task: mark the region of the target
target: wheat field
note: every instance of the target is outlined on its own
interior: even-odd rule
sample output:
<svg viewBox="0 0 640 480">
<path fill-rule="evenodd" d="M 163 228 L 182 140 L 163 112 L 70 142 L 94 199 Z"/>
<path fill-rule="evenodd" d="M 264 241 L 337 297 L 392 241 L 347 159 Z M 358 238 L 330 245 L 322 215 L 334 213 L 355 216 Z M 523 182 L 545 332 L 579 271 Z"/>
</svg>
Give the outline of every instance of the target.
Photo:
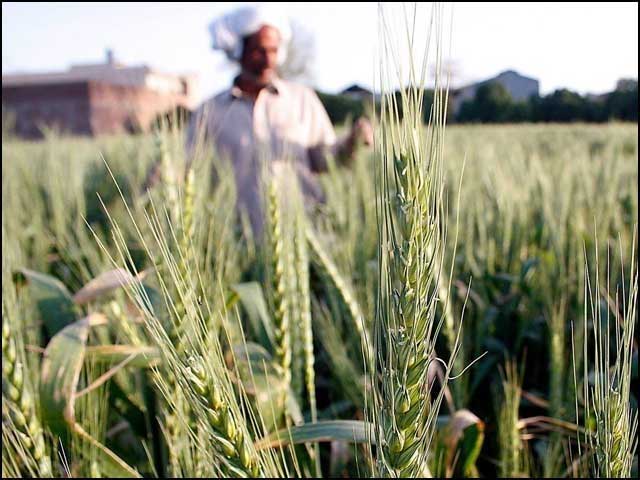
<svg viewBox="0 0 640 480">
<path fill-rule="evenodd" d="M 425 116 L 421 84 L 412 68 L 411 86 L 384 97 L 374 114 L 375 148 L 362 149 L 347 168 L 330 161 L 328 171 L 318 177 L 325 197 L 321 202 L 306 201 L 286 161 L 260 172 L 264 231 L 253 233 L 248 216 L 234 208 L 237 195 L 232 166 L 205 143 L 198 144 L 188 173 L 184 132 L 163 127 L 148 135 L 69 139 L 48 130 L 42 142 L 25 142 L 3 134 L 2 153 L 2 477 L 504 477 L 637 477 L 638 375 L 637 304 L 638 124 L 446 126 L 447 90 L 436 77 L 434 102 Z M 151 167 L 158 167 L 158 182 L 148 184 Z"/>
<path fill-rule="evenodd" d="M 439 274 L 424 279 L 430 339 L 401 353 L 388 345 L 400 336 L 391 296 L 381 299 L 381 291 L 404 278 L 403 268 L 381 263 L 374 151 L 363 151 L 349 169 L 334 167 L 322 177 L 327 202 L 294 214 L 284 211 L 273 179 L 268 242 L 256 242 L 228 203 L 235 194 L 230 167 L 205 154 L 196 168 L 214 170 L 174 184 L 169 176 L 146 194 L 141 191 L 148 166 L 163 155 L 165 165 L 179 165 L 184 158 L 179 134 L 170 132 L 148 137 L 117 137 L 94 140 L 48 137 L 43 143 L 3 142 L 3 476 L 195 475 L 368 476 L 381 472 L 393 476 L 563 476 L 627 474 L 634 470 L 638 345 L 633 330 L 636 325 L 637 125 L 451 126 L 446 129 L 443 148 L 441 212 L 435 239 Z M 409 420 L 379 417 L 395 410 L 412 412 L 403 396 L 418 399 L 424 407 Z M 412 434 L 421 445 L 409 464 L 398 458 Z M 406 390 L 407 377 L 386 377 L 392 372 L 405 372 L 423 387 Z M 380 267 L 401 276 L 398 281 L 379 275 Z M 423 431 L 412 428 L 419 417 L 425 417 Z M 395 365 L 412 357 L 411 368 Z"/>
</svg>

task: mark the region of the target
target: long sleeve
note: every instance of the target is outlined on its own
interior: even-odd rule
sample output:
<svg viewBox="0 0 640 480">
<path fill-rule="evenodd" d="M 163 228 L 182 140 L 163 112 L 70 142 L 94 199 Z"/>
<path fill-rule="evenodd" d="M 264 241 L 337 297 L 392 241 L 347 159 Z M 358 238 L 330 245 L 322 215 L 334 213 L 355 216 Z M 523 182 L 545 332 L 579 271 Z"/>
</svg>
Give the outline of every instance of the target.
<svg viewBox="0 0 640 480">
<path fill-rule="evenodd" d="M 195 157 L 198 153 L 198 149 L 202 147 L 207 138 L 207 114 L 208 110 L 207 103 L 196 110 L 192 115 L 186 131 L 185 140 L 185 154 L 186 158 L 185 167 L 185 171 L 189 170 Z"/>
<path fill-rule="evenodd" d="M 335 155 L 337 142 L 334 128 L 324 107 L 317 95 L 313 91 L 309 91 L 307 101 L 309 102 L 311 122 L 309 136 L 309 153 L 310 167 L 312 171 L 317 172 L 327 171 L 328 166 L 327 155 Z"/>
</svg>

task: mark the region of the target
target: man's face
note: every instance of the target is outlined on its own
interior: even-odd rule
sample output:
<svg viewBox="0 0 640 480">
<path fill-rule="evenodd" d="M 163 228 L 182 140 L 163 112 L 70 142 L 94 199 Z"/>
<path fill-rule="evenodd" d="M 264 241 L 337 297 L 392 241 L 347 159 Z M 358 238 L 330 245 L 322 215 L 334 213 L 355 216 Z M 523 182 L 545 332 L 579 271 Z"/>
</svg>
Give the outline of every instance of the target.
<svg viewBox="0 0 640 480">
<path fill-rule="evenodd" d="M 276 73 L 278 54 L 281 39 L 279 32 L 275 28 L 267 26 L 263 26 L 260 30 L 246 39 L 244 45 L 241 63 L 243 71 L 250 74 L 257 82 L 265 85 L 269 83 Z"/>
</svg>

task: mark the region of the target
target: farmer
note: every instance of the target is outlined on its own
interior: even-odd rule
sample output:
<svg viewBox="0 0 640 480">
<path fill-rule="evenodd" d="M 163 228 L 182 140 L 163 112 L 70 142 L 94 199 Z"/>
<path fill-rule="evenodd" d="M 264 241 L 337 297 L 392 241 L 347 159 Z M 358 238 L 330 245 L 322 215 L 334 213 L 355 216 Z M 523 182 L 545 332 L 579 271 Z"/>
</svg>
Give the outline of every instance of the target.
<svg viewBox="0 0 640 480">
<path fill-rule="evenodd" d="M 259 183 L 262 159 L 272 164 L 288 158 L 293 161 L 302 190 L 308 198 L 318 200 L 323 196 L 313 173 L 327 170 L 327 155 L 332 154 L 340 164 L 349 164 L 360 141 L 370 146 L 373 142 L 373 132 L 370 122 L 364 118 L 358 119 L 345 137 L 338 140 L 326 111 L 315 93 L 310 88 L 282 80 L 278 75 L 278 67 L 283 61 L 291 34 L 289 25 L 285 18 L 261 7 L 243 7 L 216 20 L 209 26 L 213 49 L 224 51 L 229 59 L 238 63 L 241 69 L 230 88 L 204 102 L 192 118 L 188 131 L 187 150 L 190 162 L 197 146 L 208 140 L 213 142 L 219 155 L 228 157 L 233 164 L 236 180 L 239 207 L 247 211 L 255 234 L 260 235 L 263 221 Z"/>
</svg>

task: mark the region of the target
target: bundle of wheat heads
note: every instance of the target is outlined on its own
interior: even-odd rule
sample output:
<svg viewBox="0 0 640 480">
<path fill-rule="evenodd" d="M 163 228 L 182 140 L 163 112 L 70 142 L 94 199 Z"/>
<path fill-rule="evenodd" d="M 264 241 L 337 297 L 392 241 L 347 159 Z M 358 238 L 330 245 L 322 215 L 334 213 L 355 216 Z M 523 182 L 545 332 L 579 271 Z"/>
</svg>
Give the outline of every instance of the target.
<svg viewBox="0 0 640 480">
<path fill-rule="evenodd" d="M 444 238 L 443 177 L 443 139 L 445 123 L 446 93 L 439 74 L 443 43 L 438 35 L 443 10 L 437 6 L 433 13 L 431 27 L 436 26 L 436 32 L 429 32 L 429 37 L 434 37 L 436 64 L 435 95 L 426 130 L 423 125 L 423 97 L 430 41 L 428 37 L 421 66 L 417 68 L 410 61 L 408 74 L 410 86 L 400 89 L 400 96 L 383 95 L 379 126 L 379 142 L 376 156 L 380 164 L 378 179 L 379 277 L 378 303 L 374 332 L 376 365 L 372 372 L 373 398 L 371 408 L 371 417 L 378 446 L 377 471 L 382 475 L 394 477 L 420 477 L 429 475 L 427 464 L 435 422 L 449 376 L 451 362 L 444 363 L 446 372 L 441 388 L 436 391 L 431 372 L 440 360 L 436 358 L 435 346 L 441 323 L 437 310 L 441 279 Z M 381 85 L 389 85 L 393 79 L 402 82 L 402 67 L 389 25 L 383 15 L 381 21 L 382 66 Z M 414 50 L 415 24 L 406 23 L 407 48 L 412 55 Z"/>
</svg>

